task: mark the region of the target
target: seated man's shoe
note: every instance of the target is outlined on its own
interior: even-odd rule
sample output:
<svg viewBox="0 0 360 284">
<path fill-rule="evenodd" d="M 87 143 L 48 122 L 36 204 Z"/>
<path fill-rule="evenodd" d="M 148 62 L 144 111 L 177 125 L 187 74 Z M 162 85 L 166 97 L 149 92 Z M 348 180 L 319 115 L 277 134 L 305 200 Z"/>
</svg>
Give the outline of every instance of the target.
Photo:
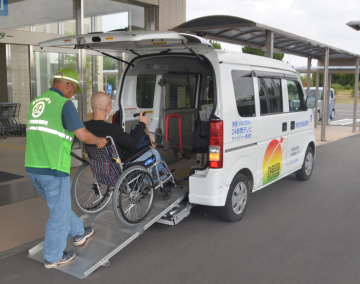
<svg viewBox="0 0 360 284">
<path fill-rule="evenodd" d="M 68 263 L 69 262 L 75 258 L 76 254 L 73 250 L 66 252 L 64 251 L 61 259 L 55 262 L 46 262 L 48 261 L 44 260 L 44 267 L 48 269 L 53 268 L 59 265 Z"/>
<path fill-rule="evenodd" d="M 94 233 L 94 228 L 90 226 L 83 229 L 85 230 L 85 231 L 83 235 L 77 235 L 73 238 L 74 242 L 74 246 L 75 244 L 76 246 L 84 244 L 88 238 L 90 238 Z"/>
</svg>

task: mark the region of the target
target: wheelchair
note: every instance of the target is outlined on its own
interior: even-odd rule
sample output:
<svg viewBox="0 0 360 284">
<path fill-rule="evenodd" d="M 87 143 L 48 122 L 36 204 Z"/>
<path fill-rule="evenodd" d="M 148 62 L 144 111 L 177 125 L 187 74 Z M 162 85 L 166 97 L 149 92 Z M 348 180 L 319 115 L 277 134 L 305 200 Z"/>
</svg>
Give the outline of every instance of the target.
<svg viewBox="0 0 360 284">
<path fill-rule="evenodd" d="M 171 195 L 171 186 L 176 186 L 174 177 L 164 161 L 156 161 L 154 153 L 153 147 L 149 146 L 144 147 L 137 152 L 131 155 L 122 161 L 119 156 L 114 142 L 111 136 L 106 137 L 108 142 L 104 148 L 100 149 L 92 145 L 85 145 L 85 156 L 87 156 L 87 160 L 79 169 L 74 178 L 71 189 L 73 202 L 78 210 L 85 214 L 96 214 L 104 210 L 112 199 L 112 204 L 114 213 L 118 221 L 126 227 L 131 227 L 135 226 L 146 218 L 150 213 L 154 203 L 155 191 L 160 188 L 163 198 L 168 199 Z M 153 155 L 145 161 L 132 162 L 151 149 Z M 164 165 L 163 169 L 160 173 L 157 166 L 160 162 Z M 154 184 L 154 179 L 157 179 L 157 184 Z M 153 173 L 154 167 L 157 170 Z"/>
</svg>

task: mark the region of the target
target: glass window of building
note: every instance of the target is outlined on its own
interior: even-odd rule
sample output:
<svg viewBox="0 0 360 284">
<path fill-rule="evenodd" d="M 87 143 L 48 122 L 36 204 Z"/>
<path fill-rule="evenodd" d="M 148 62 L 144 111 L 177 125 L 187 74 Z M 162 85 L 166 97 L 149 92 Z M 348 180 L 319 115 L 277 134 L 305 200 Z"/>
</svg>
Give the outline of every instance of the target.
<svg viewBox="0 0 360 284">
<path fill-rule="evenodd" d="M 129 4 L 128 1 L 116 0 L 106 0 L 102 1 L 94 0 L 84 0 L 84 17 L 85 19 L 84 32 L 107 32 L 112 30 L 127 29 L 132 31 L 137 30 L 155 30 L 155 7 L 153 6 L 144 4 L 140 6 L 140 5 Z"/>
<path fill-rule="evenodd" d="M 61 2 L 53 0 L 27 0 L 25 1 L 8 1 L 8 15 L 0 18 L 0 27 L 7 29 L 11 29 L 34 32 L 59 34 L 68 35 L 76 35 L 75 16 L 75 1 L 66 0 Z"/>
<path fill-rule="evenodd" d="M 69 68 L 77 71 L 77 65 L 78 59 L 77 54 L 54 53 L 50 52 L 34 52 L 35 72 L 36 92 L 36 96 L 39 96 L 45 93 L 52 85 L 53 81 L 53 77 L 58 70 L 65 68 Z M 71 99 L 78 110 L 78 94 L 75 94 Z"/>
</svg>

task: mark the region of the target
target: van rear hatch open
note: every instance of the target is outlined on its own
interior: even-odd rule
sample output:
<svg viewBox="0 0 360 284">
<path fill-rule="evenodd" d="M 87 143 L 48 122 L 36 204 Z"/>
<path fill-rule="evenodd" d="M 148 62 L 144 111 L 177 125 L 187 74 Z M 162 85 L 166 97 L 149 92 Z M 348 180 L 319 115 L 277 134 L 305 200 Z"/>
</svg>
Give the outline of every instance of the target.
<svg viewBox="0 0 360 284">
<path fill-rule="evenodd" d="M 193 35 L 181 34 L 174 32 L 158 32 L 140 31 L 132 32 L 128 31 L 126 32 L 119 32 L 97 33 L 63 37 L 46 41 L 39 44 L 41 48 L 48 47 L 72 47 L 80 49 L 94 49 L 102 51 L 122 52 L 133 53 L 141 55 L 152 54 L 156 54 L 162 52 L 173 52 L 190 53 L 189 49 L 186 46 L 192 49 L 197 53 L 205 54 L 210 50 L 214 49 L 212 45 L 204 39 Z"/>
</svg>

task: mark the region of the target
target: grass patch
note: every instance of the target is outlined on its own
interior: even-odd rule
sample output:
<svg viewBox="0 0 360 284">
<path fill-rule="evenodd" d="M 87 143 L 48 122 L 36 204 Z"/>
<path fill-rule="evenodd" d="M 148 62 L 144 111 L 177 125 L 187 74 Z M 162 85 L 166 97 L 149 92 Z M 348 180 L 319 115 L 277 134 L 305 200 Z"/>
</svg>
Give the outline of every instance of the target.
<svg viewBox="0 0 360 284">
<path fill-rule="evenodd" d="M 345 89 L 341 90 L 335 91 L 336 95 L 336 103 L 343 104 L 354 104 L 354 97 L 352 94 L 352 90 L 346 90 Z M 360 100 L 358 96 L 358 104 L 360 104 Z"/>
</svg>

